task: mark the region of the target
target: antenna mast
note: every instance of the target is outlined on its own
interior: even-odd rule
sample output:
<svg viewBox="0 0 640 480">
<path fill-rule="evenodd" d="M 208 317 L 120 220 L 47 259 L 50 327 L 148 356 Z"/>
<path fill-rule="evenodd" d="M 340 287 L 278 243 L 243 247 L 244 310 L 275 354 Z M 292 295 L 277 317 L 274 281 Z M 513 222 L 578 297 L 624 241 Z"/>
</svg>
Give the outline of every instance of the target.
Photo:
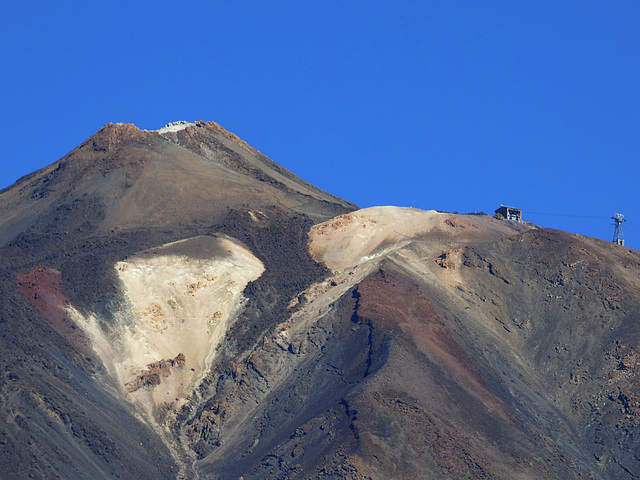
<svg viewBox="0 0 640 480">
<path fill-rule="evenodd" d="M 614 230 L 613 243 L 624 246 L 625 241 L 624 240 L 624 236 L 622 226 L 622 222 L 627 221 L 624 215 L 619 213 L 615 213 L 613 217 L 611 217 L 614 221 Z"/>
</svg>

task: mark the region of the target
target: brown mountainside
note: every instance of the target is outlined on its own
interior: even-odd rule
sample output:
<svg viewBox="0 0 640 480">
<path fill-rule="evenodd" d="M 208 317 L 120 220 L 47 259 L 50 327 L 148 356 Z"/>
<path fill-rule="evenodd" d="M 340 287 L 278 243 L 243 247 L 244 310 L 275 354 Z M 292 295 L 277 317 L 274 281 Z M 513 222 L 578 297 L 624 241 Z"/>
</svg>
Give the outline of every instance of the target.
<svg viewBox="0 0 640 480">
<path fill-rule="evenodd" d="M 640 476 L 640 420 L 639 353 L 640 257 L 636 251 L 594 239 L 481 215 L 460 215 L 395 207 L 358 208 L 305 182 L 212 122 L 179 122 L 153 132 L 111 123 L 59 161 L 22 179 L 0 193 L 1 294 L 0 465 L 7 478 L 346 479 L 574 478 L 631 479 Z"/>
</svg>

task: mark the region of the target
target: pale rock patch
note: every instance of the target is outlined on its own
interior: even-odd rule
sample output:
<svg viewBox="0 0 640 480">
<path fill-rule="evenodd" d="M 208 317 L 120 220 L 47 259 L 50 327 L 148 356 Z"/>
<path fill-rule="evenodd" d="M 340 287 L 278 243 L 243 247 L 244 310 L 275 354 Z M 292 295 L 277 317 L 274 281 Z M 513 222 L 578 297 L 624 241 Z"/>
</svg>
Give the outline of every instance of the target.
<svg viewBox="0 0 640 480">
<path fill-rule="evenodd" d="M 122 283 L 127 304 L 114 313 L 114 322 L 107 327 L 94 316 L 85 317 L 72 307 L 68 307 L 69 314 L 84 330 L 90 338 L 94 349 L 126 397 L 140 408 L 150 419 L 159 421 L 165 407 L 180 407 L 205 374 L 216 348 L 245 302 L 242 292 L 249 282 L 258 278 L 264 270 L 263 263 L 248 250 L 231 239 L 208 237 L 195 237 L 143 252 L 114 265 Z"/>
<path fill-rule="evenodd" d="M 167 133 L 180 131 L 186 129 L 187 127 L 195 125 L 195 122 L 179 121 L 169 123 L 162 128 L 155 131 L 161 135 Z"/>
<path fill-rule="evenodd" d="M 408 207 L 383 206 L 385 207 L 372 207 L 341 215 L 312 227 L 309 234 L 311 255 L 318 261 L 322 262 L 335 272 L 340 272 L 369 260 L 387 255 L 393 251 L 403 247 L 418 237 L 443 227 L 447 215 L 432 211 L 426 211 Z"/>
</svg>

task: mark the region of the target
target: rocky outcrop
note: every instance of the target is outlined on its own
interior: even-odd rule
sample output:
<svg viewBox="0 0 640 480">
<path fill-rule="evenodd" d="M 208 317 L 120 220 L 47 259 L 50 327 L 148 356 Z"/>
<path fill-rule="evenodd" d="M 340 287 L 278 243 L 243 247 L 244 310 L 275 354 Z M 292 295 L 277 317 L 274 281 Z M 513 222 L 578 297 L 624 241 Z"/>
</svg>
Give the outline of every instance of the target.
<svg viewBox="0 0 640 480">
<path fill-rule="evenodd" d="M 181 369 L 185 364 L 186 360 L 184 354 L 180 353 L 173 359 L 162 360 L 149 364 L 146 370 L 142 372 L 132 381 L 125 385 L 127 392 L 131 393 L 143 387 L 152 387 L 160 385 L 162 379 L 171 375 L 173 368 Z"/>
</svg>

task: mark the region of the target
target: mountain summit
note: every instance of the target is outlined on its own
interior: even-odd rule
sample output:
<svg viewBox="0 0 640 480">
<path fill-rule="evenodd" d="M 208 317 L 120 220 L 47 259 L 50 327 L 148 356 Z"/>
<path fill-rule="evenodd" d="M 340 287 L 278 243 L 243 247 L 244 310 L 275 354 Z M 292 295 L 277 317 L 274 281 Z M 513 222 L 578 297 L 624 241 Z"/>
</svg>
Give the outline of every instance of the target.
<svg viewBox="0 0 640 480">
<path fill-rule="evenodd" d="M 38 217 L 72 203 L 85 205 L 94 213 L 86 220 L 91 223 L 91 230 L 104 233 L 114 230 L 169 226 L 185 219 L 202 223 L 218 223 L 233 209 L 242 209 L 243 204 L 259 209 L 267 206 L 282 211 L 304 213 L 317 221 L 356 207 L 305 182 L 213 122 L 196 122 L 188 125 L 181 122 L 153 132 L 143 131 L 131 124 L 108 124 L 70 153 L 54 164 L 19 180 L 15 185 L 3 191 L 1 210 L 2 243 L 35 224 Z"/>
<path fill-rule="evenodd" d="M 6 478 L 329 479 L 589 478 L 630 479 L 640 476 L 639 310 L 640 298 L 640 257 L 636 251 L 599 240 L 483 215 L 461 215 L 390 206 L 360 209 L 303 181 L 213 122 L 176 122 L 152 132 L 127 124 L 109 124 L 56 163 L 23 178 L 0 193 L 1 299 L 3 368 L 0 373 L 0 463 Z"/>
</svg>

